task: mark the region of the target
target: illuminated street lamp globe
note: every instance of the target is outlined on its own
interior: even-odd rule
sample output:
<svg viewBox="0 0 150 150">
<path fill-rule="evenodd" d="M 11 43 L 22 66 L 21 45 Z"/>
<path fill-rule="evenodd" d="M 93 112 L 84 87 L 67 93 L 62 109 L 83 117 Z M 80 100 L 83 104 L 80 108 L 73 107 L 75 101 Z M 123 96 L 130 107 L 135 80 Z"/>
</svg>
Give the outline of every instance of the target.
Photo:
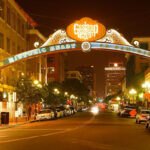
<svg viewBox="0 0 150 150">
<path fill-rule="evenodd" d="M 135 89 L 132 89 L 128 92 L 133 95 L 137 93 Z"/>
<path fill-rule="evenodd" d="M 116 100 L 119 101 L 122 99 L 119 97 L 117 97 Z"/>
<path fill-rule="evenodd" d="M 37 85 L 38 85 L 39 81 L 38 80 L 34 80 L 34 84 Z"/>
</svg>

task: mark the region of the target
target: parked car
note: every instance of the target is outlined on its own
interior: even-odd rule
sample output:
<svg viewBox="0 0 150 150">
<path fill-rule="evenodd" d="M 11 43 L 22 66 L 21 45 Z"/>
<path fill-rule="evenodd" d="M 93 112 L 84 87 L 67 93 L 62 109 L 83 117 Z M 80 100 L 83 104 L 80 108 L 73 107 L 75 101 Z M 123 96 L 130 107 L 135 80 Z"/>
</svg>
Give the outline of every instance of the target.
<svg viewBox="0 0 150 150">
<path fill-rule="evenodd" d="M 70 108 L 65 108 L 64 111 L 64 116 L 68 116 L 72 115 L 72 113 Z"/>
<path fill-rule="evenodd" d="M 150 110 L 140 110 L 136 116 L 136 123 L 140 124 L 142 122 L 146 122 L 147 121 L 147 117 L 150 115 Z"/>
<path fill-rule="evenodd" d="M 37 114 L 36 119 L 38 121 L 43 120 L 47 120 L 54 119 L 55 118 L 54 113 L 55 112 L 51 109 L 44 109 L 40 110 L 41 111 Z"/>
<path fill-rule="evenodd" d="M 130 111 L 131 112 L 133 110 L 137 111 L 135 110 L 137 109 L 131 108 L 125 108 L 120 112 L 120 116 L 123 117 L 131 117 Z M 135 113 L 135 115 L 136 115 L 136 114 Z"/>
<path fill-rule="evenodd" d="M 146 122 L 145 124 L 147 129 L 150 129 L 150 113 L 147 117 Z"/>
</svg>

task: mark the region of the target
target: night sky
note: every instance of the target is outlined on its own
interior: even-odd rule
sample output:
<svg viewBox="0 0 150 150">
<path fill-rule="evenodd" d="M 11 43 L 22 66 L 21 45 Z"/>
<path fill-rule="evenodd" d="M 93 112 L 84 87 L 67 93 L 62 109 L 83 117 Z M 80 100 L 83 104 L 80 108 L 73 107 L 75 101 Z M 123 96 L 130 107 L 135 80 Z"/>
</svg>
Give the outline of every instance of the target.
<svg viewBox="0 0 150 150">
<path fill-rule="evenodd" d="M 31 0 L 16 0 L 17 3 L 36 21 L 38 25 L 38 29 L 47 37 L 51 34 L 56 30 L 61 28 L 65 28 L 71 23 L 83 17 L 90 17 L 95 20 L 97 20 L 107 27 L 106 29 L 113 28 L 122 33 L 129 42 L 131 41 L 133 37 L 138 36 L 150 36 L 150 4 L 149 0 L 89 0 Z M 95 65 L 97 78 L 97 89 L 99 93 L 104 93 L 104 72 L 103 70 L 105 65 L 107 65 L 108 61 L 118 61 L 125 56 L 122 54 L 118 54 L 109 52 L 92 52 L 91 54 L 75 53 L 70 53 L 68 59 L 73 61 L 70 64 L 70 68 L 83 64 L 91 64 Z M 85 60 L 85 62 L 82 61 Z"/>
</svg>

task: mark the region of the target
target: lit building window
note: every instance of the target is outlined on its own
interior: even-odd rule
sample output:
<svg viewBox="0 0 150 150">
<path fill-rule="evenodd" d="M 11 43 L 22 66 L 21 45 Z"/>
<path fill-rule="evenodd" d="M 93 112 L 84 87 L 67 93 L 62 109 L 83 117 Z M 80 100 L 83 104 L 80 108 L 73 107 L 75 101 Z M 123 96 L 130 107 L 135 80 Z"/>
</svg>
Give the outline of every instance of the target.
<svg viewBox="0 0 150 150">
<path fill-rule="evenodd" d="M 55 72 L 55 67 L 48 67 L 48 74 L 54 74 Z"/>
<path fill-rule="evenodd" d="M 54 57 L 48 57 L 47 59 L 47 63 L 54 63 Z"/>
</svg>

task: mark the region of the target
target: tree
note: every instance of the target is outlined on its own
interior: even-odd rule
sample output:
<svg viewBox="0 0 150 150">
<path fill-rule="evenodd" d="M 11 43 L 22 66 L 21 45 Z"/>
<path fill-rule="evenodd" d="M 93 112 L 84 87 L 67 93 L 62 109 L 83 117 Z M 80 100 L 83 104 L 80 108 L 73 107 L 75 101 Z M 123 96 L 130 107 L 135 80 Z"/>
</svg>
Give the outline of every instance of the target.
<svg viewBox="0 0 150 150">
<path fill-rule="evenodd" d="M 47 87 L 46 85 L 47 93 L 47 94 L 45 98 L 44 99 L 45 104 L 51 105 L 52 106 L 56 106 L 61 104 L 65 104 L 66 100 L 64 96 L 63 89 L 62 91 L 63 87 L 62 89 L 62 84 L 58 82 L 50 82 L 52 83 L 48 83 Z M 59 93 L 55 93 L 54 89 L 56 89 L 60 92 Z"/>
<path fill-rule="evenodd" d="M 78 80 L 76 79 L 69 79 L 65 80 L 62 84 L 63 88 L 63 91 L 66 91 L 70 94 L 72 94 L 80 98 L 79 100 L 81 101 L 88 102 L 90 97 L 89 98 L 89 93 L 90 91 L 87 87 L 83 86 L 85 85 Z"/>
<path fill-rule="evenodd" d="M 27 113 L 28 113 L 29 117 L 30 117 L 31 110 L 31 106 L 34 104 L 36 104 L 40 102 L 42 98 L 43 95 L 41 94 L 43 93 L 41 88 L 40 88 L 33 84 L 33 81 L 29 78 L 20 77 L 17 81 L 16 84 L 16 88 L 17 98 L 18 102 L 22 102 L 25 105 Z"/>
</svg>

